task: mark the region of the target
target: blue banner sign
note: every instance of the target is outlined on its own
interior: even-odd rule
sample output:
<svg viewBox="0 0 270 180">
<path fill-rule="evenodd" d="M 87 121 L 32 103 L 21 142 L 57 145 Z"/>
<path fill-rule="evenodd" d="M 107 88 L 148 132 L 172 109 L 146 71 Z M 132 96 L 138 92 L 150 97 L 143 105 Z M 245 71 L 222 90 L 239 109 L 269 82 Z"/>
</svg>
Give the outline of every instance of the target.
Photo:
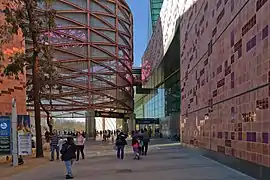
<svg viewBox="0 0 270 180">
<path fill-rule="evenodd" d="M 159 124 L 159 118 L 136 118 L 135 120 L 136 124 Z"/>
<path fill-rule="evenodd" d="M 0 116 L 0 154 L 3 155 L 10 154 L 11 152 L 11 145 L 10 141 L 11 131 L 11 120 L 9 116 Z"/>
</svg>

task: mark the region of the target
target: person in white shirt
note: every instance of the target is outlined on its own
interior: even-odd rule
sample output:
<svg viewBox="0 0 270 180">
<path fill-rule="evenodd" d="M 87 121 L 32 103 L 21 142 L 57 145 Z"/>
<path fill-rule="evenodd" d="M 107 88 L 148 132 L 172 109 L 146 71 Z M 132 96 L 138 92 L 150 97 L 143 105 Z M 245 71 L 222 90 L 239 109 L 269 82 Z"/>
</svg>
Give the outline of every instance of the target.
<svg viewBox="0 0 270 180">
<path fill-rule="evenodd" d="M 82 159 L 86 158 L 84 156 L 84 149 L 85 137 L 81 134 L 83 133 L 78 132 L 77 139 L 76 137 L 77 152 L 77 159 L 75 160 L 79 161 L 80 154 L 81 152 L 82 158 Z"/>
</svg>

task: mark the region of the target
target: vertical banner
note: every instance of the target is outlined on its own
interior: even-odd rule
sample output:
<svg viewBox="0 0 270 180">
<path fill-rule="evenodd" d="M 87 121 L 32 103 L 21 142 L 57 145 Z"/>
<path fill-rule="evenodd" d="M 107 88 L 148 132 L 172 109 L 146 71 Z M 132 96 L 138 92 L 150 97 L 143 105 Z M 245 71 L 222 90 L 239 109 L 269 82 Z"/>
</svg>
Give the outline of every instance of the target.
<svg viewBox="0 0 270 180">
<path fill-rule="evenodd" d="M 17 121 L 18 141 L 18 154 L 21 155 L 31 155 L 32 153 L 32 138 L 30 124 L 30 116 L 28 115 L 18 115 Z"/>
<path fill-rule="evenodd" d="M 11 132 L 11 121 L 9 116 L 0 116 L 0 155 L 7 155 L 11 153 L 11 144 L 10 140 Z"/>
</svg>

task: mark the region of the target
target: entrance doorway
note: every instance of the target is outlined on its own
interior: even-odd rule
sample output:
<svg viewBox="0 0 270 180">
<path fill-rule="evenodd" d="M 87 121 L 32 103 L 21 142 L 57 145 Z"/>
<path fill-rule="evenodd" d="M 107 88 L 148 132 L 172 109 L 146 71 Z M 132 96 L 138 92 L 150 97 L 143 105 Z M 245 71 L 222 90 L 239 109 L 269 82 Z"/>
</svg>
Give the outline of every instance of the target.
<svg viewBox="0 0 270 180">
<path fill-rule="evenodd" d="M 136 126 L 136 130 L 138 130 L 145 129 L 145 127 L 148 131 L 151 130 L 152 132 L 151 136 L 158 136 L 160 132 L 159 133 L 160 129 L 159 118 L 136 118 L 135 120 Z"/>
</svg>

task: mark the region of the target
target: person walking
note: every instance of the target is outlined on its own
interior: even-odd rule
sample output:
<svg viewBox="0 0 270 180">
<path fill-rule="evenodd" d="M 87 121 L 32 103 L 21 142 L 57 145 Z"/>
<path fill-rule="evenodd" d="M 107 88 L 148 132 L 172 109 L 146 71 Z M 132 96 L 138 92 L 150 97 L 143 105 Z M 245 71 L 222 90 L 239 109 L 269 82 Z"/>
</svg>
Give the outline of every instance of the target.
<svg viewBox="0 0 270 180">
<path fill-rule="evenodd" d="M 52 134 L 50 143 L 51 157 L 51 161 L 54 161 L 55 153 L 56 150 L 57 158 L 55 159 L 59 160 L 59 137 L 56 130 L 54 130 Z"/>
<path fill-rule="evenodd" d="M 150 127 L 148 131 L 149 137 L 150 140 L 152 138 L 152 134 L 153 132 L 151 128 Z"/>
<path fill-rule="evenodd" d="M 83 159 L 85 158 L 84 153 L 84 149 L 85 137 L 81 134 L 83 133 L 78 132 L 77 139 L 76 138 L 77 147 L 76 145 L 77 149 L 77 156 L 76 161 L 79 161 L 80 154 L 81 152 L 82 158 Z"/>
<path fill-rule="evenodd" d="M 142 152 L 143 153 L 141 154 L 146 156 L 148 151 L 148 147 L 150 139 L 149 134 L 147 131 L 146 127 L 142 132 L 143 138 Z"/>
<path fill-rule="evenodd" d="M 106 142 L 107 140 L 107 131 L 104 131 L 103 134 L 103 140 L 102 141 Z"/>
<path fill-rule="evenodd" d="M 66 142 L 64 143 L 60 152 L 62 154 L 61 156 L 61 160 L 64 161 L 66 168 L 67 173 L 66 175 L 66 179 L 73 179 L 72 168 L 73 163 L 75 158 L 76 158 L 76 145 L 74 143 L 74 139 L 72 137 L 68 137 Z"/>
<path fill-rule="evenodd" d="M 139 138 L 134 136 L 132 138 L 132 144 L 134 156 L 133 160 L 134 159 L 135 159 L 139 160 L 140 158 L 140 145 Z"/>
<path fill-rule="evenodd" d="M 124 157 L 124 149 L 127 144 L 126 138 L 128 137 L 122 132 L 120 132 L 117 136 L 115 144 L 116 145 L 117 153 L 117 157 L 118 159 L 122 159 L 123 161 Z"/>
</svg>

